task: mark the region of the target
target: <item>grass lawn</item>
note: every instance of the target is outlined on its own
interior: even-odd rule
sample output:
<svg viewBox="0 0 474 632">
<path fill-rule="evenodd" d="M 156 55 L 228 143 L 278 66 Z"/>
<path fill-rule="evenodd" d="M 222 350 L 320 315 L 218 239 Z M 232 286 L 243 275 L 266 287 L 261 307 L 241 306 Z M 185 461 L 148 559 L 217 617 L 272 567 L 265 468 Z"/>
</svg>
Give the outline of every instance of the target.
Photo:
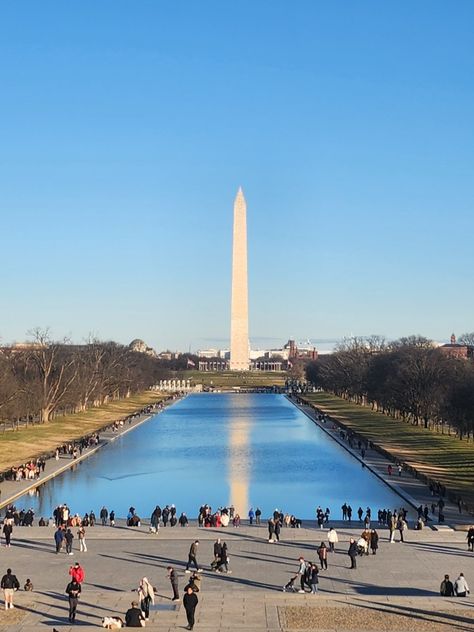
<svg viewBox="0 0 474 632">
<path fill-rule="evenodd" d="M 240 372 L 225 371 L 221 372 L 186 371 L 179 374 L 178 379 L 191 379 L 196 384 L 202 384 L 205 386 L 213 386 L 216 388 L 251 387 L 283 386 L 287 377 L 287 372 L 263 372 L 258 371 Z"/>
<path fill-rule="evenodd" d="M 407 463 L 431 478 L 440 481 L 451 491 L 458 493 L 470 504 L 474 503 L 474 446 L 473 442 L 462 441 L 453 436 L 444 435 L 394 419 L 365 407 L 354 404 L 336 396 L 326 393 L 305 394 L 304 399 L 313 404 L 323 411 L 340 420 L 343 424 L 377 444 L 398 459 Z"/>
<path fill-rule="evenodd" d="M 57 418 L 53 421 L 44 424 L 32 426 L 15 431 L 8 430 L 0 435 L 0 471 L 4 471 L 10 467 L 25 462 L 30 458 L 54 451 L 56 446 L 91 433 L 112 422 L 140 409 L 148 404 L 162 400 L 165 395 L 149 391 L 129 398 L 115 401 L 101 407 L 90 409 L 84 412 Z"/>
</svg>

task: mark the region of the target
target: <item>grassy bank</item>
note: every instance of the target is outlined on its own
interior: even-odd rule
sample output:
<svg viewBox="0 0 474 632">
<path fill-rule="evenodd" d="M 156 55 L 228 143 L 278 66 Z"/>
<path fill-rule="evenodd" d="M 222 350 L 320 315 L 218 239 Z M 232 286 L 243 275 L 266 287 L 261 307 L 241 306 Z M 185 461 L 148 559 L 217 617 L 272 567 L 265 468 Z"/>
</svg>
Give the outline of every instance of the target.
<svg viewBox="0 0 474 632">
<path fill-rule="evenodd" d="M 0 471 L 19 464 L 39 455 L 54 451 L 56 446 L 94 432 L 111 422 L 126 416 L 147 405 L 163 399 L 164 395 L 149 391 L 126 399 L 115 401 L 101 407 L 90 409 L 84 412 L 57 418 L 53 421 L 44 424 L 32 426 L 16 431 L 9 431 L 0 435 Z"/>
<path fill-rule="evenodd" d="M 304 399 L 339 420 L 345 425 L 370 440 L 400 460 L 407 463 L 432 479 L 440 481 L 450 490 L 460 495 L 468 504 L 474 504 L 474 444 L 462 441 L 453 436 L 444 435 L 391 418 L 383 414 L 352 403 L 327 393 L 306 394 Z"/>
<path fill-rule="evenodd" d="M 258 371 L 246 372 L 236 372 L 228 371 L 216 372 L 186 371 L 179 374 L 179 379 L 190 379 L 197 384 L 202 384 L 207 387 L 212 386 L 216 388 L 227 388 L 238 387 L 242 388 L 249 387 L 260 387 L 283 386 L 287 377 L 287 372 L 262 372 Z"/>
</svg>

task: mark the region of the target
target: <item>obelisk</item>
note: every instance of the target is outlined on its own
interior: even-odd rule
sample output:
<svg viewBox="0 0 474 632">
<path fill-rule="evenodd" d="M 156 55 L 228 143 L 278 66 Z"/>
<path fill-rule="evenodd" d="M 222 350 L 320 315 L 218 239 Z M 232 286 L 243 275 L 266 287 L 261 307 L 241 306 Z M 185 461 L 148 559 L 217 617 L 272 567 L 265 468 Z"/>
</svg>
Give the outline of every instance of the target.
<svg viewBox="0 0 474 632">
<path fill-rule="evenodd" d="M 247 253 L 246 202 L 241 188 L 239 188 L 234 203 L 233 242 L 232 283 L 231 318 L 231 334 L 230 369 L 236 371 L 249 371 L 248 307 Z"/>
</svg>

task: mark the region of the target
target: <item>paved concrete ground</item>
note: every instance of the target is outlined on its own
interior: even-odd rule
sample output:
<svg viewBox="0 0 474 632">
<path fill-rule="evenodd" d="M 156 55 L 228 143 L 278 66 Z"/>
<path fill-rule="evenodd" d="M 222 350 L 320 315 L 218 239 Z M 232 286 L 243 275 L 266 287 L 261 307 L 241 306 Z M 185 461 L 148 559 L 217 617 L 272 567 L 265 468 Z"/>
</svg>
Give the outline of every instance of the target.
<svg viewBox="0 0 474 632">
<path fill-rule="evenodd" d="M 350 570 L 346 553 L 349 537 L 361 531 L 339 528 L 340 541 L 337 552 L 329 556 L 329 570 L 320 572 L 320 592 L 318 596 L 282 593 L 281 587 L 297 570 L 297 558 L 301 555 L 310 560 L 316 558 L 315 548 L 325 536 L 318 528 L 283 529 L 281 544 L 269 544 L 266 540 L 266 527 L 246 527 L 236 529 L 166 528 L 155 535 L 147 533 L 147 528 L 134 529 L 121 526 L 89 528 L 87 534 L 88 552 L 71 556 L 54 553 L 53 528 L 15 528 L 12 548 L 1 550 L 2 571 L 11 566 L 22 584 L 28 576 L 36 586 L 33 593 L 17 592 L 15 598 L 18 610 L 1 613 L 0 624 L 15 632 L 50 630 L 70 631 L 71 627 L 67 620 L 67 601 L 64 595 L 70 564 L 77 559 L 83 564 L 86 574 L 76 627 L 84 630 L 97 629 L 103 615 L 124 613 L 134 596 L 132 590 L 142 576 L 147 576 L 157 590 L 158 595 L 148 628 L 166 631 L 182 630 L 186 623 L 183 607 L 170 602 L 171 592 L 165 569 L 170 563 L 178 569 L 180 593 L 188 576 L 183 573 L 190 543 L 196 538 L 200 539 L 198 561 L 207 570 L 212 557 L 212 542 L 219 536 L 228 542 L 232 575 L 219 575 L 205 570 L 195 628 L 204 632 L 221 632 L 232 629 L 244 632 L 273 632 L 286 629 L 286 606 L 357 606 L 358 611 L 374 608 L 369 617 L 399 616 L 401 629 L 408 629 L 404 616 L 408 611 L 414 619 L 433 626 L 432 630 L 445 629 L 439 622 L 447 620 L 452 629 L 465 630 L 474 629 L 468 613 L 474 614 L 474 602 L 470 597 L 463 599 L 443 599 L 437 593 L 444 572 L 455 578 L 462 571 L 470 583 L 474 585 L 474 554 L 468 553 L 463 532 L 438 533 L 430 530 L 408 532 L 406 544 L 389 544 L 386 530 L 380 529 L 381 543 L 378 555 L 359 558 L 357 570 Z M 318 629 L 334 630 L 333 617 L 329 616 Z M 338 626 L 339 630 L 360 630 L 360 620 L 356 618 L 356 628 Z M 8 621 L 21 613 L 26 614 L 19 624 Z M 352 610 L 347 610 L 349 627 L 351 622 Z M 289 618 L 295 627 L 295 616 Z M 312 619 L 302 611 L 303 618 Z"/>
</svg>

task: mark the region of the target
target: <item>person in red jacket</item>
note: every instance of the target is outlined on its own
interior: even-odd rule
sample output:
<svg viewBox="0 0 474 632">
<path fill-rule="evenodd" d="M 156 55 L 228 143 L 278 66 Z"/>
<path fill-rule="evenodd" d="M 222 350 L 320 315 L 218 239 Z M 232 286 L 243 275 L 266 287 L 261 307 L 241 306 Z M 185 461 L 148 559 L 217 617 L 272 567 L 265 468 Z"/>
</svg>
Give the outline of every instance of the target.
<svg viewBox="0 0 474 632">
<path fill-rule="evenodd" d="M 69 574 L 72 578 L 72 579 L 76 581 L 80 584 L 84 581 L 85 577 L 85 573 L 83 568 L 80 566 L 79 562 L 76 562 L 73 567 L 72 565 L 69 570 Z"/>
</svg>

